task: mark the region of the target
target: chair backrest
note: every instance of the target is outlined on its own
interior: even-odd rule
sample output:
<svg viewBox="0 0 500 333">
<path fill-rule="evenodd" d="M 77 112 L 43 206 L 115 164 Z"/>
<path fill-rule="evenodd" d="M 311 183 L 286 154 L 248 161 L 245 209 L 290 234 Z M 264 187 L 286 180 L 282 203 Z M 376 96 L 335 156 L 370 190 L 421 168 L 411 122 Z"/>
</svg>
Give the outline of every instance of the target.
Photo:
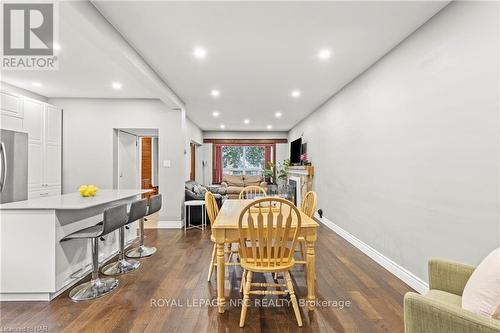
<svg viewBox="0 0 500 333">
<path fill-rule="evenodd" d="M 135 201 L 131 204 L 128 216 L 128 223 L 131 223 L 142 218 L 146 215 L 147 211 L 148 204 L 148 200 L 147 198 Z"/>
<path fill-rule="evenodd" d="M 219 208 L 216 200 L 214 194 L 210 192 L 206 192 L 205 195 L 205 204 L 207 213 L 209 218 L 210 224 L 212 227 L 219 212 Z"/>
<path fill-rule="evenodd" d="M 113 207 L 109 208 L 104 211 L 103 228 L 102 235 L 105 235 L 116 230 L 128 223 L 127 204 L 124 204 Z"/>
<path fill-rule="evenodd" d="M 316 192 L 312 191 L 308 191 L 302 202 L 301 209 L 303 213 L 312 218 L 314 215 L 315 210 L 316 212 L 317 202 L 317 196 Z"/>
<path fill-rule="evenodd" d="M 267 196 L 266 190 L 263 188 L 259 186 L 247 186 L 242 189 L 239 195 L 239 199 L 247 199 L 245 198 L 251 199 L 255 198 L 257 196 Z"/>
<path fill-rule="evenodd" d="M 268 198 L 257 199 L 245 207 L 240 214 L 238 225 L 240 237 L 239 244 L 242 259 L 249 261 L 248 259 L 253 260 L 253 265 L 261 267 L 277 267 L 283 264 L 291 261 L 294 251 L 301 224 L 301 214 L 297 207 L 291 202 L 285 199 L 274 197 L 266 197 Z M 246 221 L 247 228 L 244 227 Z"/>
<path fill-rule="evenodd" d="M 150 215 L 160 210 L 162 205 L 162 195 L 160 194 L 156 194 L 158 195 L 151 196 L 149 200 L 149 208 L 147 214 L 148 215 Z"/>
</svg>

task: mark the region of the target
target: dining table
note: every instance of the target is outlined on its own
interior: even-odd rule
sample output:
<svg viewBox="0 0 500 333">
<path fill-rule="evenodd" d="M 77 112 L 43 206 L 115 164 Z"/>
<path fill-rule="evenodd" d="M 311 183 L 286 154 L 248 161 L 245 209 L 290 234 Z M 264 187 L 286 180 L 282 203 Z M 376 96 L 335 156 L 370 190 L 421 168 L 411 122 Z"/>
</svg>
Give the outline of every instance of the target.
<svg viewBox="0 0 500 333">
<path fill-rule="evenodd" d="M 215 239 L 216 245 L 217 275 L 217 301 L 219 313 L 224 313 L 225 309 L 225 244 L 228 242 L 238 242 L 240 238 L 240 232 L 238 227 L 240 215 L 244 208 L 255 200 L 249 199 L 227 199 L 224 202 L 212 226 L 212 233 Z M 312 218 L 301 212 L 301 223 L 298 235 L 304 237 L 306 244 L 306 269 L 307 291 L 307 306 L 310 311 L 314 311 L 316 298 L 315 255 L 315 244 L 317 237 L 317 231 L 319 224 Z M 242 232 L 249 230 L 244 217 L 242 225 Z M 293 219 L 291 226 L 293 227 L 297 225 L 297 218 L 292 214 Z"/>
</svg>

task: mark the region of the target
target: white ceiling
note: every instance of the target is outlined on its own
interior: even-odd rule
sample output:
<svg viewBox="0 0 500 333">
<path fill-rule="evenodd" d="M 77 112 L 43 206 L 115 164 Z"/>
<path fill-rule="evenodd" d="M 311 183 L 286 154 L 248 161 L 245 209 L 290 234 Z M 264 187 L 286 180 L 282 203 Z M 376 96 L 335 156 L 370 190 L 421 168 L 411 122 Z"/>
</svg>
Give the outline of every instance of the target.
<svg viewBox="0 0 500 333">
<path fill-rule="evenodd" d="M 180 2 L 154 1 L 94 1 L 95 5 L 111 23 L 115 26 L 186 104 L 187 115 L 204 130 L 217 130 L 222 122 L 226 125 L 226 130 L 266 130 L 266 124 L 273 124 L 273 130 L 288 130 L 346 84 L 366 69 L 446 5 L 448 2 L 423 1 L 409 2 Z M 320 48 L 330 48 L 334 55 L 327 61 L 318 61 L 316 54 Z M 202 61 L 193 58 L 192 51 L 197 46 L 205 47 L 208 56 Z M 289 97 L 292 89 L 300 89 L 303 95 L 297 99 Z M 221 96 L 215 100 L 209 94 L 212 88 L 220 90 Z M 284 114 L 280 120 L 275 119 L 273 113 L 279 110 Z M 220 111 L 220 118 L 213 119 L 212 110 Z M 243 124 L 244 117 L 250 119 L 250 125 Z"/>
<path fill-rule="evenodd" d="M 218 130 L 222 122 L 228 131 L 264 131 L 269 123 L 278 131 L 288 130 L 346 84 L 371 65 L 448 3 L 444 2 L 246 2 L 97 1 L 93 3 L 185 103 L 188 116 L 204 130 Z M 89 15 L 84 3 L 61 1 L 59 11 L 60 32 L 59 71 L 2 71 L 1 80 L 48 97 L 131 98 L 162 98 L 158 88 L 141 66 L 134 66 L 129 54 L 120 49 L 118 42 L 102 31 L 97 23 L 101 15 Z M 330 48 L 334 55 L 327 61 L 318 61 L 316 54 L 320 48 Z M 207 57 L 202 61 L 195 59 L 191 53 L 196 45 L 207 49 Z M 303 95 L 296 100 L 289 96 L 292 89 L 300 89 Z M 112 90 L 111 81 L 120 81 L 123 85 L 122 90 Z M 221 96 L 216 100 L 209 95 L 211 89 L 221 90 Z M 284 114 L 278 121 L 273 115 L 278 110 Z M 211 116 L 213 110 L 220 111 L 220 117 L 216 119 Z M 244 117 L 250 119 L 250 125 L 243 124 Z M 41 87 L 32 86 L 34 81 L 42 83 Z"/>
<path fill-rule="evenodd" d="M 62 49 L 57 53 L 59 61 L 59 70 L 41 71 L 10 71 L 2 70 L 1 80 L 11 84 L 37 93 L 47 97 L 79 97 L 110 98 L 158 98 L 152 85 L 150 88 L 145 75 L 131 65 L 126 56 L 113 48 L 113 42 L 95 26 L 95 21 L 81 13 L 71 2 L 60 1 L 59 6 L 59 43 Z M 113 90 L 111 86 L 112 81 L 120 81 L 123 85 L 122 91 Z M 31 82 L 38 82 L 43 85 L 39 87 L 33 86 Z"/>
</svg>

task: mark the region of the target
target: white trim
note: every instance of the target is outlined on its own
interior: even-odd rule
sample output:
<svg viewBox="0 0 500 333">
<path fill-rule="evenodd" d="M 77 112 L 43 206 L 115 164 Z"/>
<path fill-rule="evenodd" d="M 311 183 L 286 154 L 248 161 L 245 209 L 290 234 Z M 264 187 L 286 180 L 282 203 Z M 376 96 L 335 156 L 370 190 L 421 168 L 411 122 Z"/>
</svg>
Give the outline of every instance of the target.
<svg viewBox="0 0 500 333">
<path fill-rule="evenodd" d="M 181 229 L 183 226 L 183 221 L 179 220 L 180 221 L 160 221 L 162 220 L 158 221 L 155 227 L 151 227 L 154 229 Z"/>
<path fill-rule="evenodd" d="M 428 291 L 429 289 L 428 283 L 424 281 L 411 272 L 390 259 L 356 237 L 329 220 L 325 217 L 321 218 L 316 213 L 315 218 L 361 251 L 383 267 L 391 273 L 414 289 L 418 292 L 422 294 Z"/>
</svg>

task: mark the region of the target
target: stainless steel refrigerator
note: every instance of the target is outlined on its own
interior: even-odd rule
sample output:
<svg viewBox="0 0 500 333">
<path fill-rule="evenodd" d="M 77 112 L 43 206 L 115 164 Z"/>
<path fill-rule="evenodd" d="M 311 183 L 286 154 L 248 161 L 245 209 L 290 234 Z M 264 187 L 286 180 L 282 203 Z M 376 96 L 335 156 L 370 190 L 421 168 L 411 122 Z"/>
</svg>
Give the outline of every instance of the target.
<svg viewBox="0 0 500 333">
<path fill-rule="evenodd" d="M 26 200 L 28 196 L 28 134 L 26 133 L 0 129 L 0 203 L 5 203 L 17 201 Z"/>
</svg>

